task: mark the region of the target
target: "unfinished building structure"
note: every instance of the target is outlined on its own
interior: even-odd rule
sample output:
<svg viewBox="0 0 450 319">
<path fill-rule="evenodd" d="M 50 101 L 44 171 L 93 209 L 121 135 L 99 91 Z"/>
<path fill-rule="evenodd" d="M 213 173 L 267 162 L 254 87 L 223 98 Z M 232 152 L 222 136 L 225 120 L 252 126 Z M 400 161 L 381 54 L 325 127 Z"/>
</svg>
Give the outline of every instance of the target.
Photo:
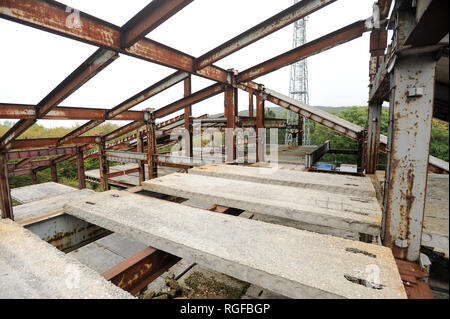
<svg viewBox="0 0 450 319">
<path fill-rule="evenodd" d="M 0 272 L 9 275 L 1 278 L 0 287 L 15 284 L 16 290 L 1 290 L 2 297 L 80 297 L 101 298 L 132 297 L 121 289 L 136 294 L 182 258 L 291 298 L 407 298 L 402 280 L 406 267 L 417 281 L 415 287 L 405 287 L 409 297 L 417 289 L 423 292 L 424 263 L 421 257 L 421 245 L 448 251 L 448 225 L 445 232 L 425 230 L 428 172 L 448 174 L 448 163 L 429 155 L 432 118 L 448 121 L 448 2 L 436 0 L 378 0 L 373 15 L 241 72 L 218 68 L 214 63 L 337 0 L 303 0 L 197 58 L 145 37 L 193 0 L 154 0 L 121 28 L 80 11 L 76 28 L 67 25 L 67 6 L 51 0 L 0 0 L 0 17 L 95 46 L 100 48 L 36 105 L 0 104 L 0 118 L 20 120 L 0 138 L 0 187 L 2 220 L 0 224 Z M 280 170 L 269 175 L 270 167 L 204 166 L 208 162 L 195 159 L 193 121 L 219 128 L 254 127 L 256 134 L 255 143 L 257 162 L 267 162 L 264 128 L 286 127 L 286 121 L 265 118 L 265 105 L 268 101 L 358 142 L 358 175 L 375 175 L 380 151 L 387 153 L 388 157 L 381 208 L 369 177 Z M 278 69 L 360 37 L 370 31 L 370 89 L 368 122 L 364 128 L 271 90 L 253 80 Z M 59 106 L 61 102 L 118 58 L 119 53 L 172 68 L 176 72 L 111 109 L 89 109 Z M 87 188 L 84 160 L 88 158 L 97 158 L 101 169 L 87 177 L 100 183 L 103 193 L 94 194 L 88 190 L 53 193 L 61 200 L 55 205 L 39 194 L 32 202 L 13 208 L 8 177 L 31 174 L 35 183 L 37 171 L 51 168 L 53 181 L 57 182 L 56 164 L 76 159 L 80 190 Z M 103 273 L 103 279 L 99 274 L 33 236 L 31 231 L 63 251 L 70 251 L 114 232 L 149 246 Z M 41 119 L 89 120 L 86 124 L 59 138 L 20 139 L 20 135 Z M 132 111 L 133 107 L 182 81 L 184 85 L 184 98 L 156 110 Z M 224 93 L 224 118 L 192 117 L 192 108 L 199 101 Z M 209 212 L 203 208 L 224 212 L 231 208 L 282 218 L 297 223 L 295 228 Z M 171 131 L 184 127 L 184 156 L 176 157 L 158 153 L 158 148 L 180 142 L 170 140 Z M 208 202 L 218 206 L 197 208 L 154 198 L 143 191 Z M 85 136 L 89 131 L 106 121 L 132 121 L 122 128 L 103 136 Z M 237 164 L 237 137 L 226 133 L 224 155 L 226 164 Z M 65 269 L 73 264 L 81 269 L 82 286 L 68 290 Z M 380 135 L 382 105 L 387 100 L 390 106 L 389 136 Z M 306 151 L 306 167 L 330 150 L 329 143 Z M 238 90 L 249 94 L 249 117 L 238 116 Z M 197 92 L 191 90 L 191 76 L 202 77 L 217 82 Z M 43 285 L 50 280 L 48 273 L 53 274 L 50 291 L 27 282 L 32 277 Z M 157 121 L 183 109 L 185 114 L 164 122 Z M 134 164 L 121 169 L 108 166 L 110 161 Z M 365 275 L 372 265 L 380 273 L 377 279 Z M 163 167 L 190 173 L 158 174 Z M 42 184 L 34 190 L 51 194 L 50 186 Z M 133 175 L 137 182 L 117 179 Z M 109 190 L 111 186 L 130 189 L 126 191 Z M 393 35 L 388 47 L 388 29 Z M 84 153 L 96 146 L 96 152 Z M 50 159 L 35 160 L 45 155 Z"/>
</svg>

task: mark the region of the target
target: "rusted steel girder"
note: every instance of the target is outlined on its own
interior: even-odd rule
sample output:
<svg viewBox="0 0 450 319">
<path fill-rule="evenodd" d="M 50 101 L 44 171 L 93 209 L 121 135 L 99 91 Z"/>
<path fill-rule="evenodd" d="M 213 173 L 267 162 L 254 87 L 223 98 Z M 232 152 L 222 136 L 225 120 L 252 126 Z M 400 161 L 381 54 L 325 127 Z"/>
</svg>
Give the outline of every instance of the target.
<svg viewBox="0 0 450 319">
<path fill-rule="evenodd" d="M 125 49 L 131 46 L 167 20 L 175 14 L 193 1 L 194 0 L 153 0 L 143 9 L 130 20 L 122 27 L 121 40 L 121 48 Z"/>
<path fill-rule="evenodd" d="M 112 109 L 107 111 L 104 117 L 100 120 L 92 120 L 64 136 L 60 141 L 62 143 L 66 142 L 91 130 L 107 120 L 111 120 L 119 118 L 121 114 L 140 103 L 141 103 L 155 95 L 169 88 L 182 81 L 189 76 L 189 73 L 183 72 L 176 72 L 132 97 L 123 102 Z M 142 114 L 142 122 L 144 119 L 143 112 L 139 112 Z"/>
<path fill-rule="evenodd" d="M 14 165 L 14 169 L 19 169 L 24 167 L 34 159 L 32 158 L 27 158 L 23 159 L 23 160 L 19 162 Z"/>
<path fill-rule="evenodd" d="M 105 136 L 105 141 L 109 141 L 117 138 L 130 132 L 131 131 L 138 129 L 144 125 L 144 123 L 142 122 L 132 122 L 110 133 Z"/>
<path fill-rule="evenodd" d="M 13 210 L 12 205 L 8 175 L 8 171 L 7 158 L 6 152 L 0 152 L 0 202 L 1 218 L 8 218 L 14 220 Z"/>
<path fill-rule="evenodd" d="M 157 164 L 157 158 L 153 155 L 157 155 L 157 142 L 156 137 L 155 118 L 154 113 L 149 112 L 150 119 L 147 123 L 147 141 L 148 163 L 148 169 L 149 179 L 153 179 L 158 177 Z"/>
<path fill-rule="evenodd" d="M 220 68 L 213 66 L 207 67 L 199 71 L 195 71 L 195 58 L 191 56 L 147 38 L 143 38 L 130 47 L 125 49 L 121 48 L 121 28 L 112 24 L 82 12 L 79 13 L 79 20 L 75 27 L 68 26 L 66 21 L 70 13 L 66 13 L 67 6 L 58 2 L 50 0 L 3 0 L 0 4 L 0 17 L 63 36 L 110 50 L 176 69 L 191 73 L 222 83 L 231 83 L 231 79 L 226 71 Z"/>
<path fill-rule="evenodd" d="M 115 60 L 118 56 L 115 52 L 102 49 L 99 49 L 93 54 L 41 101 L 36 107 L 37 118 L 42 118 L 54 107 L 70 95 L 90 79 Z M 6 133 L 4 135 L 0 140 L 0 148 L 9 148 L 12 142 L 36 122 L 36 120 L 20 120 L 17 124 Z"/>
<path fill-rule="evenodd" d="M 51 172 L 51 176 L 52 182 L 58 183 L 58 180 L 57 167 L 56 163 L 52 162 L 54 163 L 51 163 L 50 168 Z"/>
<path fill-rule="evenodd" d="M 382 111 L 382 104 L 369 104 L 368 113 L 368 119 L 367 140 L 365 156 L 365 166 L 366 174 L 374 174 L 377 168 L 380 148 L 380 135 L 381 131 Z"/>
<path fill-rule="evenodd" d="M 16 149 L 39 148 L 49 148 L 58 146 L 58 138 L 42 138 L 38 139 L 27 139 L 15 140 L 11 145 L 11 149 Z M 90 136 L 84 137 L 79 137 L 70 141 L 65 145 L 82 145 L 95 143 L 96 137 Z"/>
<path fill-rule="evenodd" d="M 192 94 L 189 96 L 157 110 L 154 113 L 155 118 L 162 118 L 183 109 L 188 106 L 198 103 L 206 99 L 221 93 L 225 91 L 225 85 L 218 83 L 219 84 L 214 84 L 204 89 Z"/>
<path fill-rule="evenodd" d="M 212 64 L 217 61 L 249 45 L 298 20 L 303 18 L 312 13 L 336 1 L 337 0 L 303 0 L 250 29 L 203 55 L 197 59 L 197 69 L 201 69 Z"/>
<path fill-rule="evenodd" d="M 51 120 L 101 120 L 105 119 L 106 115 L 110 110 L 104 109 L 83 108 L 71 107 L 54 107 L 44 116 L 40 119 Z M 36 105 L 24 105 L 4 103 L 0 103 L 0 118 L 5 119 L 37 119 Z M 113 118 L 107 120 L 126 121 L 144 121 L 143 112 L 137 111 L 127 111 Z"/>
<path fill-rule="evenodd" d="M 272 72 L 290 64 L 322 52 L 357 38 L 363 35 L 363 33 L 369 30 L 365 20 L 362 20 L 354 23 L 320 38 L 310 42 L 267 61 L 250 68 L 240 73 L 237 78 L 237 82 L 243 82 L 248 81 Z"/>
<path fill-rule="evenodd" d="M 7 153 L 7 160 L 30 159 L 46 156 L 64 155 L 71 154 L 76 154 L 77 150 L 77 147 L 60 147 L 62 148 L 44 149 L 27 150 L 19 151 L 11 151 Z M 18 165 L 19 167 L 22 165 Z"/>
<path fill-rule="evenodd" d="M 109 190 L 108 176 L 109 170 L 109 163 L 107 157 L 104 137 L 98 137 L 97 140 L 99 151 L 99 158 L 98 156 L 99 161 L 100 181 L 101 190 L 104 192 Z"/>
<path fill-rule="evenodd" d="M 165 252 L 149 247 L 102 274 L 104 278 L 119 287 L 129 292 L 134 295 L 136 295 L 150 283 L 161 275 L 167 270 L 178 262 L 181 259 Z"/>
</svg>

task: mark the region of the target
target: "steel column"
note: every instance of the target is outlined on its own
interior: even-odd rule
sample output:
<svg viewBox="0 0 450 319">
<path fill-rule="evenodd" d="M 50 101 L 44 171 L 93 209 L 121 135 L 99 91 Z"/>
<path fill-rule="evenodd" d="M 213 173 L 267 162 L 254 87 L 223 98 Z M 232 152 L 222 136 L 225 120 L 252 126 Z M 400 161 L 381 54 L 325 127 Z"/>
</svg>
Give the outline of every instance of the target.
<svg viewBox="0 0 450 319">
<path fill-rule="evenodd" d="M 78 185 L 79 189 L 85 189 L 86 187 L 85 169 L 84 164 L 84 155 L 82 150 L 81 147 L 78 147 L 78 150 L 76 155 L 77 157 L 77 167 L 78 181 Z"/>
<path fill-rule="evenodd" d="M 302 146 L 303 144 L 304 129 L 303 125 L 304 121 L 302 117 L 300 116 L 298 116 L 298 133 L 297 144 L 298 146 Z"/>
<path fill-rule="evenodd" d="M 224 98 L 227 122 L 227 129 L 225 135 L 226 162 L 232 162 L 236 160 L 236 138 L 235 134 L 236 124 L 236 117 L 238 113 L 238 93 L 237 88 L 231 87 L 233 86 L 228 86 L 225 91 Z"/>
<path fill-rule="evenodd" d="M 137 147 L 136 151 L 139 153 L 144 153 L 144 132 L 141 130 L 140 129 L 137 133 Z M 145 180 L 145 161 L 138 160 L 139 178 L 139 185 L 140 187 Z"/>
<path fill-rule="evenodd" d="M 368 113 L 368 118 L 367 139 L 365 165 L 366 174 L 374 174 L 377 168 L 380 146 L 381 121 L 382 119 L 382 104 L 377 104 L 373 103 L 369 104 Z"/>
<path fill-rule="evenodd" d="M 266 144 L 265 123 L 265 100 L 264 93 L 258 92 L 256 96 L 257 100 L 256 117 L 256 126 L 257 142 L 257 146 L 256 155 L 257 157 L 256 162 L 265 162 Z"/>
<path fill-rule="evenodd" d="M 38 184 L 37 173 L 38 172 L 34 169 L 33 169 L 31 174 L 32 182 L 33 185 Z"/>
<path fill-rule="evenodd" d="M 14 220 L 13 210 L 12 205 L 12 201 L 10 191 L 8 173 L 7 156 L 6 152 L 0 152 L 0 206 L 2 218 L 8 218 Z"/>
<path fill-rule="evenodd" d="M 253 92 L 249 92 L 249 117 L 254 117 L 254 99 Z"/>
<path fill-rule="evenodd" d="M 100 182 L 101 190 L 104 191 L 108 191 L 109 189 L 108 177 L 109 169 L 109 165 L 106 152 L 105 140 L 104 137 L 100 137 L 102 138 L 98 138 L 99 158 L 98 156 L 99 162 L 100 178 Z"/>
<path fill-rule="evenodd" d="M 157 169 L 157 159 L 154 155 L 158 154 L 157 153 L 156 131 L 155 124 L 155 117 L 153 112 L 149 112 L 149 120 L 147 123 L 147 133 L 148 163 L 148 167 L 149 179 L 157 178 L 158 174 Z"/>
<path fill-rule="evenodd" d="M 190 105 L 185 108 L 184 116 L 185 136 L 185 156 L 188 157 L 192 157 L 193 155 L 193 135 L 191 122 L 192 112 L 192 106 Z M 188 77 L 188 78 L 184 80 L 184 97 L 187 97 L 191 95 L 192 91 L 192 87 L 191 76 Z"/>
<path fill-rule="evenodd" d="M 57 164 L 52 161 L 51 165 L 50 166 L 51 174 L 51 178 L 53 182 L 58 183 Z"/>
<path fill-rule="evenodd" d="M 391 117 L 388 140 L 388 156 L 384 203 L 384 244 L 392 248 L 395 257 L 412 261 L 419 260 L 422 232 L 428 173 L 429 152 L 433 112 L 434 88 L 436 68 L 436 62 L 432 56 L 399 56 L 393 70 L 391 77 L 391 94 L 390 113 Z"/>
</svg>

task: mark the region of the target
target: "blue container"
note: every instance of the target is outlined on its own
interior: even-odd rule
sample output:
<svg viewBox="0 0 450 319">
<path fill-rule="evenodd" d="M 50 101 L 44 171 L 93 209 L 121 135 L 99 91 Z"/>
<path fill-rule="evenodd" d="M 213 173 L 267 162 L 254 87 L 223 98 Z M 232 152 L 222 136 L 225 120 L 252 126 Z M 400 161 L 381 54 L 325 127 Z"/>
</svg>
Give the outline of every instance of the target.
<svg viewBox="0 0 450 319">
<path fill-rule="evenodd" d="M 326 170 L 332 170 L 332 165 L 328 164 L 321 164 L 323 165 L 319 165 L 315 168 L 319 169 Z"/>
</svg>

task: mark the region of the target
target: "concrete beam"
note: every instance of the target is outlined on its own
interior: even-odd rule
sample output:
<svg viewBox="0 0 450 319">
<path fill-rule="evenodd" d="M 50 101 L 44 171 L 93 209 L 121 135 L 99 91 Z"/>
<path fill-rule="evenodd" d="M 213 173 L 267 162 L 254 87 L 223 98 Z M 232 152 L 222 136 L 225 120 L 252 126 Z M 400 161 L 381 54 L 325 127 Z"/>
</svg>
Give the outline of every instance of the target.
<svg viewBox="0 0 450 319">
<path fill-rule="evenodd" d="M 258 168 L 240 166 L 218 165 L 208 165 L 188 170 L 189 174 L 223 178 L 235 180 L 239 180 L 264 184 L 277 185 L 318 190 L 333 193 L 358 196 L 375 197 L 376 195 L 372 182 L 369 178 L 352 176 L 340 176 L 328 174 L 316 173 L 282 169 L 275 170 L 271 168 L 266 168 L 262 167 Z"/>
<path fill-rule="evenodd" d="M 381 226 L 381 209 L 375 197 L 349 196 L 308 189 L 274 185 L 270 185 L 205 176 L 180 174 L 171 174 L 152 181 L 143 182 L 143 190 L 185 198 L 203 200 L 223 206 L 271 215 L 314 224 L 349 230 L 371 235 L 379 235 Z"/>
<path fill-rule="evenodd" d="M 0 221 L 0 275 L 2 279 L 0 283 L 0 299 L 129 299 L 133 298 L 130 294 L 108 282 L 97 273 L 74 259 L 66 255 L 16 223 L 7 219 Z"/>
<path fill-rule="evenodd" d="M 316 234 L 291 228 L 215 213 L 200 209 L 120 191 L 95 194 L 84 201 L 71 202 L 64 207 L 67 213 L 110 230 L 133 238 L 140 242 L 244 281 L 258 285 L 291 298 L 406 298 L 406 294 L 391 251 L 385 247 Z M 367 277 L 366 273 L 372 269 L 379 270 L 379 278 Z"/>
</svg>

